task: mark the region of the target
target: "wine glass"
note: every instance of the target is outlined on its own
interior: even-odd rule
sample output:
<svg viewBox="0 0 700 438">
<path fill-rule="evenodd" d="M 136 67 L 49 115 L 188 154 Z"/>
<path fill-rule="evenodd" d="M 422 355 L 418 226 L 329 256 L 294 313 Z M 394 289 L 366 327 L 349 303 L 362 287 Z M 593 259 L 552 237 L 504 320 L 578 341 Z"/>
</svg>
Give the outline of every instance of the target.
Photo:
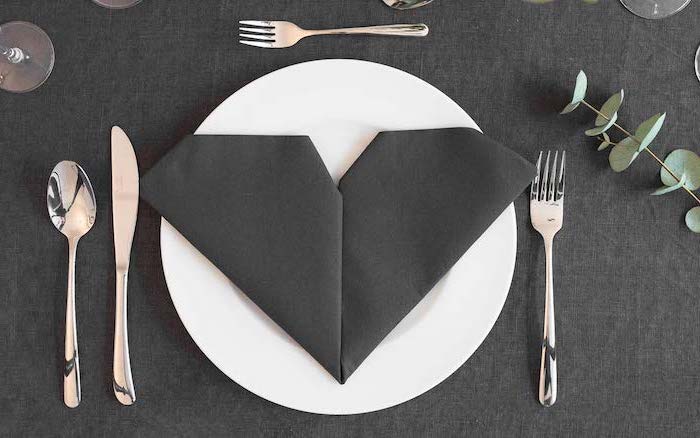
<svg viewBox="0 0 700 438">
<path fill-rule="evenodd" d="M 130 7 L 135 5 L 141 2 L 141 0 L 93 0 L 93 2 L 101 6 L 112 9 L 122 9 Z"/>
<path fill-rule="evenodd" d="M 44 83 L 49 76 L 54 66 L 55 56 L 54 47 L 50 38 L 42 29 L 31 23 L 20 21 L 14 21 L 0 25 L 0 89 L 17 93 L 32 91 Z"/>
<path fill-rule="evenodd" d="M 620 0 L 623 5 L 631 12 L 645 19 L 659 19 L 668 17 L 682 10 L 689 4 L 691 0 Z"/>
</svg>

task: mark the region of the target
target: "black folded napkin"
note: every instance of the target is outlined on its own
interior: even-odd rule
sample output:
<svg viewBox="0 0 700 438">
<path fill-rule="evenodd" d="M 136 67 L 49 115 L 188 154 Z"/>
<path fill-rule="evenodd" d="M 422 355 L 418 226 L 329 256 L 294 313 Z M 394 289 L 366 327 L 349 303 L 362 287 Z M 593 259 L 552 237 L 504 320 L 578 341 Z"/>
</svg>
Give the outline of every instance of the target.
<svg viewBox="0 0 700 438">
<path fill-rule="evenodd" d="M 454 128 L 416 131 L 382 132 L 366 149 L 336 186 L 308 136 L 187 136 L 141 179 L 141 195 L 162 215 L 339 381 L 343 384 L 372 351 L 442 277 L 528 184 L 535 174 L 534 167 L 518 155 L 470 128 Z"/>
</svg>

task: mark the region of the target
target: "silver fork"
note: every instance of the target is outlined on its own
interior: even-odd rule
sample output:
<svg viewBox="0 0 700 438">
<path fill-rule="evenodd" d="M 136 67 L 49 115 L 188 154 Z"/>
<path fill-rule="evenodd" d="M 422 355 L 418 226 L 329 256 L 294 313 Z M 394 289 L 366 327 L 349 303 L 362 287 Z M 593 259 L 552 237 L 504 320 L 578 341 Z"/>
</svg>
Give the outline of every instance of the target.
<svg viewBox="0 0 700 438">
<path fill-rule="evenodd" d="M 262 48 L 285 48 L 293 46 L 302 39 L 309 36 L 322 35 L 342 34 L 346 35 L 359 34 L 393 36 L 423 37 L 428 35 L 430 29 L 424 24 L 401 24 L 363 27 L 315 30 L 307 30 L 299 27 L 293 23 L 285 21 L 267 21 L 245 20 L 238 23 L 241 24 L 239 37 L 243 38 L 239 43 Z"/>
<path fill-rule="evenodd" d="M 544 329 L 539 380 L 539 401 L 544 406 L 551 406 L 555 403 L 557 395 L 557 376 L 555 338 L 555 320 L 554 311 L 552 250 L 554 237 L 562 227 L 563 221 L 564 192 L 565 184 L 565 150 L 562 154 L 560 168 L 557 175 L 558 150 L 555 154 L 550 172 L 550 152 L 548 150 L 544 169 L 541 165 L 543 152 L 540 152 L 537 164 L 537 173 L 531 185 L 530 204 L 531 222 L 533 226 L 543 237 L 546 257 L 546 289 L 544 323 Z"/>
</svg>

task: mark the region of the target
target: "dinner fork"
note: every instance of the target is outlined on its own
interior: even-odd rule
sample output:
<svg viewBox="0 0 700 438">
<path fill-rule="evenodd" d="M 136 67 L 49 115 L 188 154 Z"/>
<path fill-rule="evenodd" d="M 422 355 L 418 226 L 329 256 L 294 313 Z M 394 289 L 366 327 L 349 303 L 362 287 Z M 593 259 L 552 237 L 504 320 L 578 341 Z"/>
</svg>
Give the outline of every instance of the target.
<svg viewBox="0 0 700 438">
<path fill-rule="evenodd" d="M 544 167 L 541 167 L 543 152 L 540 152 L 537 163 L 537 174 L 531 184 L 530 203 L 531 224 L 542 236 L 544 241 L 546 264 L 546 289 L 543 338 L 539 379 L 539 401 L 544 406 L 551 406 L 555 403 L 557 395 L 557 378 L 555 336 L 555 321 L 554 312 L 552 250 L 554 237 L 562 227 L 563 221 L 564 190 L 565 184 L 565 150 L 561 155 L 561 164 L 557 174 L 558 150 L 554 155 L 550 172 L 550 159 L 551 151 L 548 151 Z"/>
<path fill-rule="evenodd" d="M 429 27 L 424 24 L 400 24 L 376 26 L 318 30 L 307 30 L 299 27 L 293 23 L 285 21 L 267 21 L 246 20 L 238 22 L 241 26 L 239 37 L 243 38 L 239 42 L 247 45 L 264 48 L 285 48 L 293 46 L 302 39 L 309 36 L 339 34 L 360 34 L 394 36 L 423 37 L 429 34 Z"/>
</svg>

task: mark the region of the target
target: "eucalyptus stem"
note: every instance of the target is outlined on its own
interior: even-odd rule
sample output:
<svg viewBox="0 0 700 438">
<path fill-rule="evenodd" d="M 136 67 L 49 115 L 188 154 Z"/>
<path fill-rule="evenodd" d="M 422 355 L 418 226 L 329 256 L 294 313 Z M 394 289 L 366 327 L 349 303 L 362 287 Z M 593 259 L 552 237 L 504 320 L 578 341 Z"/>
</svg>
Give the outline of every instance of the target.
<svg viewBox="0 0 700 438">
<path fill-rule="evenodd" d="M 615 142 L 606 140 L 605 138 L 601 136 L 597 136 L 596 138 L 601 141 L 606 141 L 611 145 L 615 146 L 619 143 Z"/>
<path fill-rule="evenodd" d="M 647 147 L 643 149 L 650 154 L 650 156 L 656 160 L 661 167 L 665 170 L 679 183 L 681 182 L 681 178 L 676 175 L 656 154 Z M 641 146 L 641 141 L 621 126 L 614 122 L 612 124 L 627 136 L 633 140 L 639 145 Z M 603 118 L 610 122 L 610 118 L 584 100 L 580 101 L 590 109 Z M 700 206 L 700 198 L 692 191 L 683 185 L 682 187 Z"/>
</svg>

